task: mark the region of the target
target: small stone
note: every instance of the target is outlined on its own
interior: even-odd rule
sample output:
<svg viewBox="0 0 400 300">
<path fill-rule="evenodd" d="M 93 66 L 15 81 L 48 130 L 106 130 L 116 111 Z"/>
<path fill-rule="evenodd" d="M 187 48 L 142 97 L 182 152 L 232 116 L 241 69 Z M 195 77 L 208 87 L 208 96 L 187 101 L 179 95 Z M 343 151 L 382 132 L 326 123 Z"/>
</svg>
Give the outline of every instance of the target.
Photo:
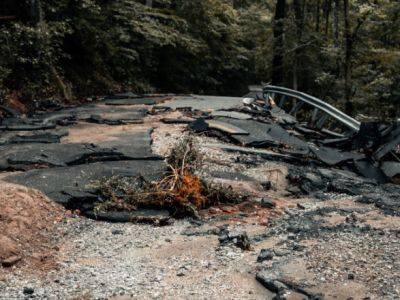
<svg viewBox="0 0 400 300">
<path fill-rule="evenodd" d="M 272 200 L 267 198 L 262 198 L 260 203 L 262 207 L 271 209 L 276 207 L 276 203 Z"/>
<path fill-rule="evenodd" d="M 21 260 L 22 258 L 18 256 L 12 256 L 6 259 L 1 261 L 1 265 L 6 268 L 11 267 Z"/>
<path fill-rule="evenodd" d="M 264 190 L 271 190 L 272 186 L 272 185 L 271 181 L 265 181 L 260 183 Z"/>
<path fill-rule="evenodd" d="M 188 272 L 188 268 L 186 267 L 181 267 L 178 271 L 176 275 L 180 277 L 186 276 Z"/>
<path fill-rule="evenodd" d="M 266 288 L 272 292 L 281 294 L 285 292 L 284 291 L 288 290 L 288 288 L 285 284 L 278 280 L 274 278 L 270 277 L 269 272 L 267 271 L 262 271 L 258 273 L 257 272 L 256 278 L 258 282 L 259 282 Z"/>
<path fill-rule="evenodd" d="M 237 239 L 235 245 L 243 250 L 251 250 L 251 247 L 250 240 L 246 232 L 243 233 L 236 237 L 238 238 Z"/>
<path fill-rule="evenodd" d="M 305 250 L 306 248 L 305 246 L 298 244 L 294 244 L 292 249 L 295 251 L 300 251 L 298 252 Z"/>
<path fill-rule="evenodd" d="M 287 255 L 291 252 L 288 251 L 280 250 L 274 250 L 274 252 L 275 256 L 282 257 Z"/>
<path fill-rule="evenodd" d="M 34 289 L 29 287 L 24 287 L 23 292 L 25 295 L 32 295 L 34 293 Z"/>
<path fill-rule="evenodd" d="M 354 280 L 355 279 L 355 275 L 351 273 L 348 274 L 348 279 L 350 280 Z"/>
<path fill-rule="evenodd" d="M 123 231 L 118 229 L 115 229 L 110 232 L 114 235 L 121 235 L 125 233 Z"/>
<path fill-rule="evenodd" d="M 272 250 L 266 249 L 262 249 L 257 259 L 257 262 L 262 262 L 268 260 L 272 260 L 274 256 L 274 252 Z"/>
</svg>

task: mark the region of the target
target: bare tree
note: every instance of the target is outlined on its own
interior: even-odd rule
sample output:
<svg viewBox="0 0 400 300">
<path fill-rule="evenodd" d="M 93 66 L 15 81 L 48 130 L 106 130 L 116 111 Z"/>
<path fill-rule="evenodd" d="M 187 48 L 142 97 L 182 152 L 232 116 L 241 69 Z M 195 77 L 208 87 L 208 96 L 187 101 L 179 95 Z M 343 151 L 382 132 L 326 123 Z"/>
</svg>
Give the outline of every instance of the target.
<svg viewBox="0 0 400 300">
<path fill-rule="evenodd" d="M 273 57 L 272 66 L 272 83 L 278 85 L 283 83 L 284 76 L 283 76 L 284 44 L 284 30 L 286 14 L 286 0 L 277 0 L 276 5 L 274 21 L 274 26 L 273 30 L 274 34 Z"/>
</svg>

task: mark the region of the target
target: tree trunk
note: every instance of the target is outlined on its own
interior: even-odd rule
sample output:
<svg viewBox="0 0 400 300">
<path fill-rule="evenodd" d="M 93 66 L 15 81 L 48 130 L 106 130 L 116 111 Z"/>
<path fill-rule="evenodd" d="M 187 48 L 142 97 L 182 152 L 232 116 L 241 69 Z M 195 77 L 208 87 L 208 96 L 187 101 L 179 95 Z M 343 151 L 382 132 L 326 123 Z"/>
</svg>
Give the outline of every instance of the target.
<svg viewBox="0 0 400 300">
<path fill-rule="evenodd" d="M 277 0 L 275 12 L 274 22 L 274 26 L 273 30 L 274 34 L 273 57 L 272 66 L 272 84 L 279 85 L 283 84 L 284 77 L 283 73 L 284 47 L 284 30 L 286 11 L 286 0 Z"/>
<path fill-rule="evenodd" d="M 304 28 L 304 15 L 306 0 L 293 0 L 293 5 L 295 16 L 296 32 L 297 44 L 296 48 L 293 69 L 293 90 L 297 90 L 299 86 L 298 81 L 299 81 L 300 73 L 299 71 L 300 67 L 301 58 L 303 51 L 303 47 L 301 47 Z"/>
<path fill-rule="evenodd" d="M 47 39 L 47 36 L 43 34 L 45 34 L 48 30 L 47 24 L 44 18 L 44 14 L 41 5 L 40 0 L 30 0 L 32 22 L 34 22 L 37 27 L 41 28 L 40 35 L 44 35 L 41 38 Z M 72 92 L 69 86 L 65 84 L 62 78 L 58 73 L 52 62 L 50 60 L 49 64 L 49 68 L 54 80 L 57 87 L 61 95 L 65 100 L 70 101 L 72 98 Z M 39 61 L 40 59 L 40 51 L 38 54 Z"/>
<path fill-rule="evenodd" d="M 353 110 L 351 99 L 351 66 L 352 44 L 352 36 L 350 31 L 349 8 L 349 0 L 344 0 L 344 22 L 345 26 L 344 30 L 345 40 L 345 59 L 344 63 L 345 95 L 345 101 L 346 113 L 352 114 Z"/>
<path fill-rule="evenodd" d="M 333 30 L 334 44 L 335 48 L 338 48 L 339 46 L 339 17 L 340 1 L 338 0 L 334 0 L 334 11 L 333 26 Z"/>
<path fill-rule="evenodd" d="M 325 26 L 324 31 L 325 35 L 325 39 L 328 39 L 329 29 L 329 20 L 331 9 L 331 1 L 333 0 L 325 0 L 324 3 L 324 10 Z"/>
<path fill-rule="evenodd" d="M 43 14 L 42 12 L 40 0 L 30 0 L 29 5 L 30 3 L 30 19 L 33 24 L 37 24 L 42 22 L 43 20 Z"/>
<path fill-rule="evenodd" d="M 317 33 L 318 32 L 320 31 L 320 0 L 317 0 L 316 9 L 316 25 L 315 29 Z"/>
</svg>

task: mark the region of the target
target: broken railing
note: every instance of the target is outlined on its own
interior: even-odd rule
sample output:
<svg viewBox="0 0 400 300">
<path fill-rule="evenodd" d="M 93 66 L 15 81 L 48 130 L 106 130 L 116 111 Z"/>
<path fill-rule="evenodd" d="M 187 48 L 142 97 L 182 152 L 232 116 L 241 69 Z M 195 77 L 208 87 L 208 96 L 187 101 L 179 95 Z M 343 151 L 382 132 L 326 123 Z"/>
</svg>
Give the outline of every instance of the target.
<svg viewBox="0 0 400 300">
<path fill-rule="evenodd" d="M 316 128 L 321 129 L 328 120 L 329 117 L 331 117 L 345 127 L 346 127 L 346 133 L 351 134 L 359 131 L 360 127 L 360 122 L 342 112 L 331 105 L 315 97 L 301 92 L 278 86 L 266 85 L 262 90 L 264 99 L 271 99 L 282 109 L 287 101 L 292 100 L 292 106 L 289 112 L 292 115 L 296 115 L 301 108 L 306 104 L 311 105 L 313 110 L 310 121 L 314 124 Z"/>
</svg>

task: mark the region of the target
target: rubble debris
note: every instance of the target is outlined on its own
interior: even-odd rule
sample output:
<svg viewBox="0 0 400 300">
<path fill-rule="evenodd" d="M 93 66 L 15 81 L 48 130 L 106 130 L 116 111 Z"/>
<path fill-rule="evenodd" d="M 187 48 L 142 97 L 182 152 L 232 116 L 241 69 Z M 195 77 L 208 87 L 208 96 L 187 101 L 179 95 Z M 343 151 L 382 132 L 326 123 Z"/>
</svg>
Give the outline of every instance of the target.
<svg viewBox="0 0 400 300">
<path fill-rule="evenodd" d="M 381 141 L 380 128 L 380 124 L 376 122 L 373 122 L 369 123 L 361 123 L 360 128 L 360 129 L 354 137 L 353 136 L 352 143 L 352 148 L 355 149 L 370 149 L 375 148 L 379 145 Z"/>
<path fill-rule="evenodd" d="M 221 149 L 228 152 L 236 152 L 244 154 L 249 154 L 256 155 L 266 160 L 280 161 L 297 164 L 298 163 L 307 163 L 300 157 L 295 156 L 288 154 L 283 154 L 276 152 L 268 150 L 260 149 L 256 149 L 247 147 L 235 146 L 227 144 L 205 144 L 201 147 L 207 148 L 211 148 Z"/>
<path fill-rule="evenodd" d="M 261 249 L 261 251 L 258 257 L 257 258 L 257 262 L 262 262 L 268 260 L 272 260 L 274 256 L 274 251 L 269 249 Z"/>
<path fill-rule="evenodd" d="M 272 278 L 268 275 L 266 271 L 262 271 L 262 272 L 257 273 L 256 278 L 263 286 L 272 292 L 278 294 L 283 294 L 289 290 L 287 286 L 283 283 L 276 279 Z"/>
<path fill-rule="evenodd" d="M 376 180 L 376 182 L 381 183 L 385 183 L 389 182 L 387 177 L 382 170 L 371 161 L 367 159 L 359 159 L 354 161 L 354 163 L 358 172 L 365 177 L 368 178 Z"/>
<path fill-rule="evenodd" d="M 199 133 L 201 133 L 206 131 L 209 129 L 209 125 L 208 124 L 204 119 L 205 118 L 198 118 L 193 122 L 189 124 L 188 128 L 194 132 Z"/>
<path fill-rule="evenodd" d="M 305 154 L 309 152 L 307 143 L 301 140 L 288 132 L 280 126 L 276 124 L 271 124 L 263 123 L 252 120 L 239 120 L 222 117 L 218 117 L 216 120 L 228 123 L 243 129 L 245 131 L 249 132 L 249 135 L 242 135 L 232 134 L 232 137 L 245 146 L 254 147 L 263 147 L 272 146 L 279 147 L 288 146 L 293 148 L 293 149 Z"/>
<path fill-rule="evenodd" d="M 380 145 L 382 145 L 373 155 L 375 159 L 380 160 L 390 153 L 395 156 L 395 161 L 400 161 L 400 123 L 398 122 L 397 122 L 385 130 L 382 135 L 383 135 L 382 139 L 383 143 Z"/>
<path fill-rule="evenodd" d="M 219 238 L 218 239 L 221 245 L 224 246 L 230 244 L 232 244 L 242 249 L 243 250 L 251 250 L 251 245 L 250 240 L 247 233 L 246 232 L 236 231 L 231 231 L 227 228 L 222 228 L 219 234 Z"/>
<path fill-rule="evenodd" d="M 315 156 L 321 161 L 329 166 L 336 166 L 344 163 L 349 161 L 358 160 L 364 158 L 365 156 L 359 153 L 349 152 L 345 152 L 338 150 L 334 148 L 326 147 L 318 147 L 310 146 L 310 149 Z"/>
<path fill-rule="evenodd" d="M 280 124 L 284 126 L 292 126 L 298 123 L 297 119 L 293 116 L 289 114 L 288 114 L 282 109 L 276 106 L 276 107 L 271 108 L 268 112 L 275 121 Z"/>
<path fill-rule="evenodd" d="M 370 179 L 359 176 L 355 173 L 348 171 L 333 169 L 326 169 L 322 168 L 312 169 L 309 167 L 302 167 L 290 166 L 288 177 L 292 184 L 298 185 L 303 193 L 307 195 L 312 195 L 323 200 L 323 193 L 334 193 L 360 197 L 357 201 L 368 204 L 374 204 L 386 214 L 393 215 L 400 215 L 400 206 L 397 200 L 400 193 L 400 186 L 393 184 L 389 184 L 379 185 L 375 179 Z"/>
<path fill-rule="evenodd" d="M 388 161 L 384 161 L 382 164 L 381 168 L 387 177 L 392 178 L 393 178 L 400 175 L 400 162 Z"/>
</svg>

